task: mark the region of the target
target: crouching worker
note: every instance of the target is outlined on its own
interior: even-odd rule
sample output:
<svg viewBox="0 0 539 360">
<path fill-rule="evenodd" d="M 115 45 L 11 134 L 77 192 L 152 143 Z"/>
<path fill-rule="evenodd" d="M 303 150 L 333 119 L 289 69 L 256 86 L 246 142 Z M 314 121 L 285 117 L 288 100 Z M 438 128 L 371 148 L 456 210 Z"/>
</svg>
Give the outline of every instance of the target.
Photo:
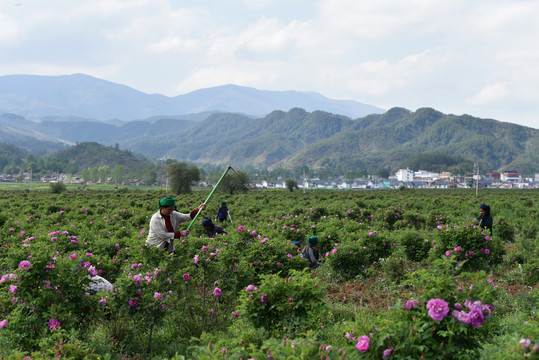
<svg viewBox="0 0 539 360">
<path fill-rule="evenodd" d="M 320 265 L 319 258 L 318 239 L 316 236 L 312 236 L 307 239 L 307 245 L 304 247 L 303 252 L 304 257 L 308 258 L 309 264 L 309 268 L 312 269 L 316 268 Z"/>
<path fill-rule="evenodd" d="M 158 211 L 151 217 L 150 224 L 149 233 L 146 241 L 146 245 L 153 246 L 158 248 L 165 249 L 170 253 L 175 253 L 174 239 L 186 238 L 189 234 L 189 230 L 176 231 L 179 225 L 185 222 L 192 220 L 196 215 L 200 209 L 205 209 L 207 204 L 202 204 L 196 209 L 187 214 L 181 213 L 176 210 L 175 198 L 170 197 L 166 197 L 159 201 Z"/>
<path fill-rule="evenodd" d="M 209 218 L 204 218 L 201 223 L 206 233 L 209 237 L 213 237 L 219 234 L 226 234 L 226 233 L 220 226 L 213 224 L 212 220 Z"/>
</svg>

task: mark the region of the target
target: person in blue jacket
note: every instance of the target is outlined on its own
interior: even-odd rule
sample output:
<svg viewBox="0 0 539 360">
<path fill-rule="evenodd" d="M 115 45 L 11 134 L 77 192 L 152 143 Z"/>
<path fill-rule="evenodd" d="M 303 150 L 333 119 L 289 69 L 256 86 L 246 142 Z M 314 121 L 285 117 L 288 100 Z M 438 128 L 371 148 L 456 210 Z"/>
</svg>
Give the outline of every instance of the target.
<svg viewBox="0 0 539 360">
<path fill-rule="evenodd" d="M 220 206 L 218 210 L 217 216 L 217 220 L 220 222 L 224 222 L 226 219 L 228 215 L 228 209 L 225 201 L 220 201 Z"/>
</svg>

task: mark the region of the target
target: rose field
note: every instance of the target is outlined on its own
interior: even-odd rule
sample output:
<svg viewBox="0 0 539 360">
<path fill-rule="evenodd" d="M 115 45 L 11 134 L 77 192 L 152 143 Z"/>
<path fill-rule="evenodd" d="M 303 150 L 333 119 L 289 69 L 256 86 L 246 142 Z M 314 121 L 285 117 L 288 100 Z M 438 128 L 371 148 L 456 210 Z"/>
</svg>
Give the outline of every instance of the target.
<svg viewBox="0 0 539 360">
<path fill-rule="evenodd" d="M 135 192 L 76 190 L 55 194 L 44 191 L 0 191 L 0 359 L 437 359 L 539 359 L 539 286 L 539 190 L 476 190 L 309 191 L 305 193 L 267 190 L 234 195 L 216 194 L 193 226 L 188 237 L 176 243 L 177 254 L 169 255 L 166 251 L 145 246 L 150 217 L 157 211 L 158 201 L 166 195 L 174 196 L 180 212 L 188 213 L 207 198 L 209 191 L 197 191 L 183 195 L 166 194 L 161 190 Z M 220 200 L 226 200 L 233 221 L 222 224 L 227 234 L 208 238 L 199 223 L 205 215 L 215 219 Z M 291 241 L 304 241 L 313 234 L 319 238 L 321 266 L 312 270 Z M 493 233 L 478 227 L 479 204 L 489 204 L 494 222 Z M 91 291 L 91 276 L 99 275 L 114 285 L 113 291 Z"/>
</svg>

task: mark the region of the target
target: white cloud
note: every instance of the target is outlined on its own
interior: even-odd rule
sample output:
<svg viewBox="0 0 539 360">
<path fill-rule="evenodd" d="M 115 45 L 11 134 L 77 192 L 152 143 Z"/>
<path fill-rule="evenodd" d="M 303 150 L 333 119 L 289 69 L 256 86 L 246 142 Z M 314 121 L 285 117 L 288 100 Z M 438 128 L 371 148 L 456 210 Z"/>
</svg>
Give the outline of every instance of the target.
<svg viewBox="0 0 539 360">
<path fill-rule="evenodd" d="M 5 43 L 12 43 L 16 41 L 18 36 L 20 33 L 20 29 L 18 23 L 10 18 L 4 15 L 0 11 L 0 44 Z"/>
<path fill-rule="evenodd" d="M 320 11 L 319 20 L 324 26 L 323 28 L 340 32 L 344 36 L 352 35 L 362 38 L 375 40 L 391 36 L 416 35 L 442 29 L 461 5 L 462 1 L 426 1 L 420 0 L 398 1 L 389 1 L 385 0 L 377 1 L 335 0 L 322 0 L 319 5 Z"/>
<path fill-rule="evenodd" d="M 484 87 L 475 95 L 471 97 L 466 99 L 466 104 L 477 105 L 482 105 L 491 103 L 505 98 L 509 93 L 507 88 L 507 84 L 503 83 L 497 83 L 495 84 L 491 84 Z"/>
<path fill-rule="evenodd" d="M 166 53 L 172 51 L 186 52 L 190 52 L 198 48 L 198 42 L 192 39 L 183 39 L 179 37 L 168 37 L 156 43 L 150 44 L 149 47 L 150 50 L 157 53 Z"/>
<path fill-rule="evenodd" d="M 228 83 L 255 87 L 261 89 L 315 91 L 330 97 L 352 99 L 385 107 L 400 106 L 411 108 L 430 106 L 448 112 L 490 111 L 511 114 L 517 108 L 530 114 L 528 119 L 539 113 L 539 49 L 539 2 L 535 0 L 429 0 L 384 0 L 370 1 L 348 0 L 246 0 L 181 1 L 167 0 L 24 0 L 19 7 L 0 1 L 0 74 L 29 73 L 54 75 L 81 72 L 129 85 L 143 91 L 170 95 Z"/>
<path fill-rule="evenodd" d="M 262 18 L 253 26 L 248 28 L 240 34 L 239 38 L 242 46 L 257 53 L 273 53 L 287 50 L 292 40 L 292 38 L 294 23 L 288 26 L 284 26 L 275 19 L 270 19 Z"/>
</svg>

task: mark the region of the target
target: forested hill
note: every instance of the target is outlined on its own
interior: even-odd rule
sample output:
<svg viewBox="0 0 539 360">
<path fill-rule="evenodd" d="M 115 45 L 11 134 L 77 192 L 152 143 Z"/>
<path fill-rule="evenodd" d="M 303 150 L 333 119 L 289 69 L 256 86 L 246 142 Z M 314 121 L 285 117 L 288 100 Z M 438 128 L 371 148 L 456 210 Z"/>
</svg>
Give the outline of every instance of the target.
<svg viewBox="0 0 539 360">
<path fill-rule="evenodd" d="M 95 142 L 81 143 L 47 156 L 46 158 L 50 161 L 68 162 L 76 165 L 75 171 L 79 171 L 86 168 L 106 166 L 112 168 L 119 165 L 127 169 L 134 169 L 142 165 L 146 164 L 146 162 L 137 158 L 129 151 L 121 150 L 115 147 L 104 146 Z"/>
<path fill-rule="evenodd" d="M 447 115 L 430 108 L 423 108 L 413 112 L 400 108 L 394 108 L 383 114 L 372 115 L 356 120 L 323 112 L 308 113 L 301 109 L 293 109 L 288 112 L 276 111 L 263 118 L 253 119 L 231 114 L 217 114 L 177 135 L 181 143 L 167 152 L 164 156 L 194 161 L 216 163 L 241 162 L 255 165 L 292 167 L 306 165 L 313 168 L 374 169 L 382 167 L 396 169 L 402 166 L 419 154 L 431 155 L 436 154 L 448 155 L 457 162 L 462 159 L 480 163 L 482 169 L 497 170 L 509 169 L 529 173 L 539 170 L 539 141 L 536 129 L 494 120 L 481 119 L 466 115 L 461 116 Z"/>
<path fill-rule="evenodd" d="M 14 119 L 9 116 L 0 116 L 0 134 L 4 134 L 4 142 L 24 136 L 24 149 L 35 154 L 31 146 L 50 149 L 52 144 L 63 147 L 67 143 L 81 143 L 65 152 L 60 152 L 54 155 L 91 167 L 106 165 L 113 166 L 122 161 L 132 153 L 123 153 L 112 145 L 152 158 L 168 158 L 191 162 L 243 166 L 292 168 L 304 165 L 314 169 L 375 170 L 380 168 L 394 170 L 404 167 L 438 170 L 450 167 L 459 172 L 469 171 L 474 162 L 478 162 L 482 170 L 489 171 L 509 170 L 531 175 L 539 171 L 539 140 L 536 129 L 489 119 L 444 114 L 431 108 L 422 108 L 414 112 L 401 108 L 393 108 L 383 114 L 377 114 L 355 119 L 320 111 L 308 112 L 297 107 L 287 111 L 274 111 L 260 118 L 231 113 L 210 113 L 205 119 L 155 118 L 150 121 L 133 121 L 115 125 L 88 121 L 66 122 L 31 122 L 21 118 Z M 84 141 L 107 145 L 106 151 L 82 148 Z"/>
</svg>

